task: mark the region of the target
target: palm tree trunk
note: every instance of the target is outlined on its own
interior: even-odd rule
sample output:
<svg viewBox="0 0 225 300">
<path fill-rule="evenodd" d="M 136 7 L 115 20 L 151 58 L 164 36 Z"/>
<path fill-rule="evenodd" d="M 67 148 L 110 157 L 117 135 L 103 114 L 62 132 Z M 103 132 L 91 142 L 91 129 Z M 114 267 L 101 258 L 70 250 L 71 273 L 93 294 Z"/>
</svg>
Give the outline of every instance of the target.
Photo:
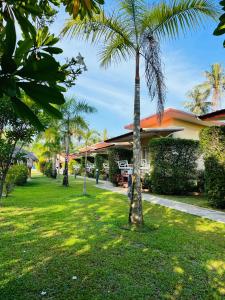
<svg viewBox="0 0 225 300">
<path fill-rule="evenodd" d="M 140 130 L 140 77 L 139 73 L 140 65 L 140 54 L 138 50 L 136 53 L 136 61 L 135 84 L 134 107 L 133 137 L 133 175 L 132 190 L 132 194 L 130 204 L 129 223 L 137 225 L 142 225 L 143 223 L 142 203 L 141 186 L 141 176 L 140 172 L 141 162 L 141 153 Z"/>
<path fill-rule="evenodd" d="M 86 184 L 87 170 L 87 152 L 86 150 L 85 157 L 85 165 L 84 180 L 83 191 L 83 195 L 86 195 L 87 191 L 86 188 Z M 87 149 L 87 144 L 86 147 Z"/>
<path fill-rule="evenodd" d="M 7 171 L 5 171 L 2 175 L 0 181 L 0 208 L 3 204 L 1 200 L 2 198 L 4 185 L 6 178 Z"/>
<path fill-rule="evenodd" d="M 52 176 L 55 180 L 57 178 L 57 174 L 56 163 L 57 156 L 56 153 L 54 153 L 52 163 Z"/>
<path fill-rule="evenodd" d="M 214 88 L 213 95 L 213 108 L 215 112 L 217 110 L 220 109 L 220 94 L 217 88 Z"/>
<path fill-rule="evenodd" d="M 65 139 L 66 145 L 66 149 L 65 162 L 64 175 L 63 180 L 63 184 L 64 186 L 68 186 L 69 185 L 68 174 L 68 167 L 69 151 L 69 136 L 70 132 L 69 127 L 69 118 L 67 121 L 67 130 Z"/>
</svg>

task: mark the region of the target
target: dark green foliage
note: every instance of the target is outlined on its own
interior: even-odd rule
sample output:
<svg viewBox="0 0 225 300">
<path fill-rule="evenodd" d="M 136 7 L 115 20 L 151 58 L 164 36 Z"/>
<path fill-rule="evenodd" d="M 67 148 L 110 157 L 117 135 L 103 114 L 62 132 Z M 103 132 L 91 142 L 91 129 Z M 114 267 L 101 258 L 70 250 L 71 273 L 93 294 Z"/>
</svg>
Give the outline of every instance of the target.
<svg viewBox="0 0 225 300">
<path fill-rule="evenodd" d="M 147 173 L 146 173 L 143 179 L 142 184 L 142 188 L 145 189 L 149 189 L 147 190 L 151 191 L 151 175 Z"/>
<path fill-rule="evenodd" d="M 50 161 L 51 162 L 46 162 L 44 169 L 44 175 L 46 175 L 48 177 L 52 177 L 52 162 Z"/>
<path fill-rule="evenodd" d="M 95 168 L 99 170 L 99 172 L 101 172 L 103 168 L 103 163 L 107 161 L 108 160 L 106 155 L 97 154 L 95 157 Z"/>
<path fill-rule="evenodd" d="M 117 175 L 120 174 L 120 171 L 118 167 L 117 161 L 122 160 L 126 160 L 129 162 L 131 161 L 132 157 L 132 151 L 130 150 L 118 148 L 113 149 L 109 150 L 109 158 L 108 156 L 109 164 L 109 179 L 113 184 L 117 184 Z"/>
<path fill-rule="evenodd" d="M 54 8 L 63 4 L 70 14 L 74 13 L 73 8 L 74 1 L 70 0 L 31 0 L 27 1 L 13 0 L 6 0 L 0 6 L 0 88 L 0 97 L 8 96 L 17 114 L 22 118 L 30 121 L 38 130 L 43 130 L 44 126 L 30 106 L 28 106 L 22 95 L 28 96 L 41 108 L 49 114 L 57 118 L 61 118 L 61 113 L 53 104 L 61 105 L 65 102 L 63 94 L 67 88 L 73 86 L 77 78 L 86 67 L 83 61 L 78 58 L 67 59 L 65 63 L 61 65 L 54 56 L 63 52 L 57 45 L 59 38 L 50 33 L 46 24 L 52 21 L 53 16 L 58 12 Z M 90 2 L 90 6 L 83 5 L 81 0 L 76 15 L 91 16 L 92 11 L 96 11 L 96 5 L 95 1 Z M 22 39 L 18 40 L 16 25 L 18 25 L 22 33 Z"/>
<path fill-rule="evenodd" d="M 223 14 L 221 15 L 219 19 L 220 21 L 218 25 L 213 34 L 217 36 L 219 36 L 225 34 L 225 13 L 223 12 Z M 223 11 L 225 10 L 225 1 L 220 1 L 220 5 L 222 6 Z M 223 46 L 225 47 L 225 42 L 224 40 Z"/>
<path fill-rule="evenodd" d="M 45 166 L 46 164 L 46 160 L 44 160 L 40 159 L 38 163 L 38 168 L 41 173 L 44 174 Z"/>
<path fill-rule="evenodd" d="M 225 126 L 216 127 L 218 126 L 212 126 L 214 127 L 207 128 L 203 130 L 200 135 L 200 142 L 202 150 L 204 154 L 205 162 L 205 192 L 210 204 L 216 207 L 221 208 L 225 208 Z"/>
<path fill-rule="evenodd" d="M 197 175 L 197 182 L 196 191 L 199 193 L 203 193 L 205 188 L 205 171 L 203 170 L 198 170 Z"/>
<path fill-rule="evenodd" d="M 196 183 L 197 177 L 197 166 L 196 161 L 199 156 L 199 142 L 192 140 L 181 139 L 167 138 L 158 138 L 150 141 L 150 154 L 152 171 L 151 175 L 152 185 L 152 192 L 160 194 L 172 194 L 183 195 L 193 191 Z"/>
</svg>

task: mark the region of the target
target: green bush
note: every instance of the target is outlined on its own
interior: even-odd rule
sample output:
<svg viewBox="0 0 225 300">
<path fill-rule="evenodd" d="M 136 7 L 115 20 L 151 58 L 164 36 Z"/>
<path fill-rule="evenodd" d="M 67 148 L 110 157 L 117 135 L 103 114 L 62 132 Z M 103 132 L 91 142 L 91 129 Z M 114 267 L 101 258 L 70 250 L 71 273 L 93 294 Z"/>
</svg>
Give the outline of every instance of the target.
<svg viewBox="0 0 225 300">
<path fill-rule="evenodd" d="M 204 192 L 205 184 L 205 171 L 203 170 L 198 170 L 197 175 L 197 181 L 196 190 L 198 193 L 202 193 Z"/>
<path fill-rule="evenodd" d="M 28 171 L 27 166 L 23 165 L 13 165 L 9 170 L 6 179 L 6 183 L 5 185 L 6 193 L 9 193 L 12 189 L 14 185 L 16 185 L 21 186 L 26 184 L 28 176 Z"/>
<path fill-rule="evenodd" d="M 45 166 L 47 162 L 46 161 L 46 160 L 41 159 L 38 161 L 38 165 L 37 166 L 39 171 L 43 174 L 44 174 Z"/>
<path fill-rule="evenodd" d="M 126 161 L 130 162 L 132 157 L 132 152 L 133 151 L 124 149 L 117 148 L 115 149 L 110 149 L 109 152 L 108 161 L 109 159 L 109 179 L 112 183 L 116 185 L 117 183 L 117 175 L 120 174 L 120 171 L 118 167 L 117 161 L 122 160 L 128 160 Z"/>
<path fill-rule="evenodd" d="M 10 171 L 12 170 L 9 170 L 7 175 L 6 178 L 4 188 L 5 193 L 6 197 L 12 192 L 15 185 L 15 176 L 13 172 Z"/>
<path fill-rule="evenodd" d="M 46 175 L 48 177 L 52 177 L 52 162 L 50 161 L 51 162 L 46 162 L 44 168 L 44 175 Z"/>
<path fill-rule="evenodd" d="M 150 174 L 146 173 L 144 176 L 142 183 L 142 188 L 145 189 L 149 189 L 147 190 L 151 191 L 151 178 Z"/>
<path fill-rule="evenodd" d="M 103 162 L 104 164 L 107 160 L 107 159 L 106 155 L 97 154 L 95 157 L 95 168 L 99 170 L 100 173 L 103 169 Z"/>
<path fill-rule="evenodd" d="M 203 129 L 200 134 L 200 142 L 201 148 L 203 152 L 205 161 L 205 193 L 211 205 L 220 208 L 225 208 L 225 126 L 215 126 Z"/>
<path fill-rule="evenodd" d="M 71 160 L 73 159 L 69 160 L 68 166 L 69 174 L 73 175 L 75 171 L 74 168 L 75 164 L 76 164 L 75 160 Z"/>
<path fill-rule="evenodd" d="M 151 185 L 153 193 L 164 194 L 171 194 L 184 195 L 190 192 L 194 191 L 194 186 L 196 186 L 197 176 L 197 164 L 196 162 L 199 156 L 199 145 L 198 141 L 184 139 L 164 138 L 157 138 L 150 141 L 151 176 Z"/>
</svg>

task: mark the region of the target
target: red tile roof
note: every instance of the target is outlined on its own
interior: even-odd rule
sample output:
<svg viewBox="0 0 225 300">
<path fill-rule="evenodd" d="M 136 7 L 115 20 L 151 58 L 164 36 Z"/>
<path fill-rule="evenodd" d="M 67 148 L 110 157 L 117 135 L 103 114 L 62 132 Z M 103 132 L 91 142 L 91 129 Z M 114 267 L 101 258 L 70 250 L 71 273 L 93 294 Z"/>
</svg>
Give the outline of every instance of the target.
<svg viewBox="0 0 225 300">
<path fill-rule="evenodd" d="M 166 127 L 166 123 L 171 120 L 173 119 L 177 119 L 189 122 L 207 126 L 208 125 L 207 123 L 200 120 L 199 120 L 197 116 L 191 113 L 185 112 L 177 109 L 171 108 L 167 108 L 164 112 L 161 124 L 159 122 L 158 116 L 157 114 L 149 115 L 151 116 L 145 118 L 140 121 L 141 128 L 162 127 Z M 126 129 L 132 130 L 133 126 L 133 124 L 129 124 L 124 127 Z"/>
<path fill-rule="evenodd" d="M 224 120 L 225 122 L 225 109 L 221 109 L 221 110 L 216 111 L 203 115 L 199 116 L 199 119 L 203 120 L 207 120 L 205 121 L 210 120 L 214 121 L 217 120 L 222 120 L 220 121 Z"/>
</svg>

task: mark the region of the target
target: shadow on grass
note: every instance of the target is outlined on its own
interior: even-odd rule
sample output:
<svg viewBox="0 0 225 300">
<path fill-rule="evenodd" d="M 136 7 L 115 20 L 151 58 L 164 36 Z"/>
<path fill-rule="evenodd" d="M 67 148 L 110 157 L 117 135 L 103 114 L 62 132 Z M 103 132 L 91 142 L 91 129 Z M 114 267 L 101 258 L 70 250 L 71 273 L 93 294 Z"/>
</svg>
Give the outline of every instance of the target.
<svg viewBox="0 0 225 300">
<path fill-rule="evenodd" d="M 140 231 L 130 230 L 127 224 L 128 207 L 126 197 L 96 189 L 92 184 L 88 186 L 89 197 L 82 196 L 82 183 L 73 182 L 71 186 L 67 189 L 57 186 L 57 182 L 40 178 L 34 180 L 39 184 L 31 186 L 30 189 L 18 189 L 6 208 L 1 211 L 0 218 L 1 244 L 0 255 L 1 259 L 0 266 L 0 299 L 40 299 L 42 291 L 47 292 L 43 299 L 222 299 L 225 292 L 225 263 L 224 242 L 225 226 L 158 206 L 144 203 L 145 227 Z M 77 279 L 73 280 L 74 275 Z"/>
</svg>

